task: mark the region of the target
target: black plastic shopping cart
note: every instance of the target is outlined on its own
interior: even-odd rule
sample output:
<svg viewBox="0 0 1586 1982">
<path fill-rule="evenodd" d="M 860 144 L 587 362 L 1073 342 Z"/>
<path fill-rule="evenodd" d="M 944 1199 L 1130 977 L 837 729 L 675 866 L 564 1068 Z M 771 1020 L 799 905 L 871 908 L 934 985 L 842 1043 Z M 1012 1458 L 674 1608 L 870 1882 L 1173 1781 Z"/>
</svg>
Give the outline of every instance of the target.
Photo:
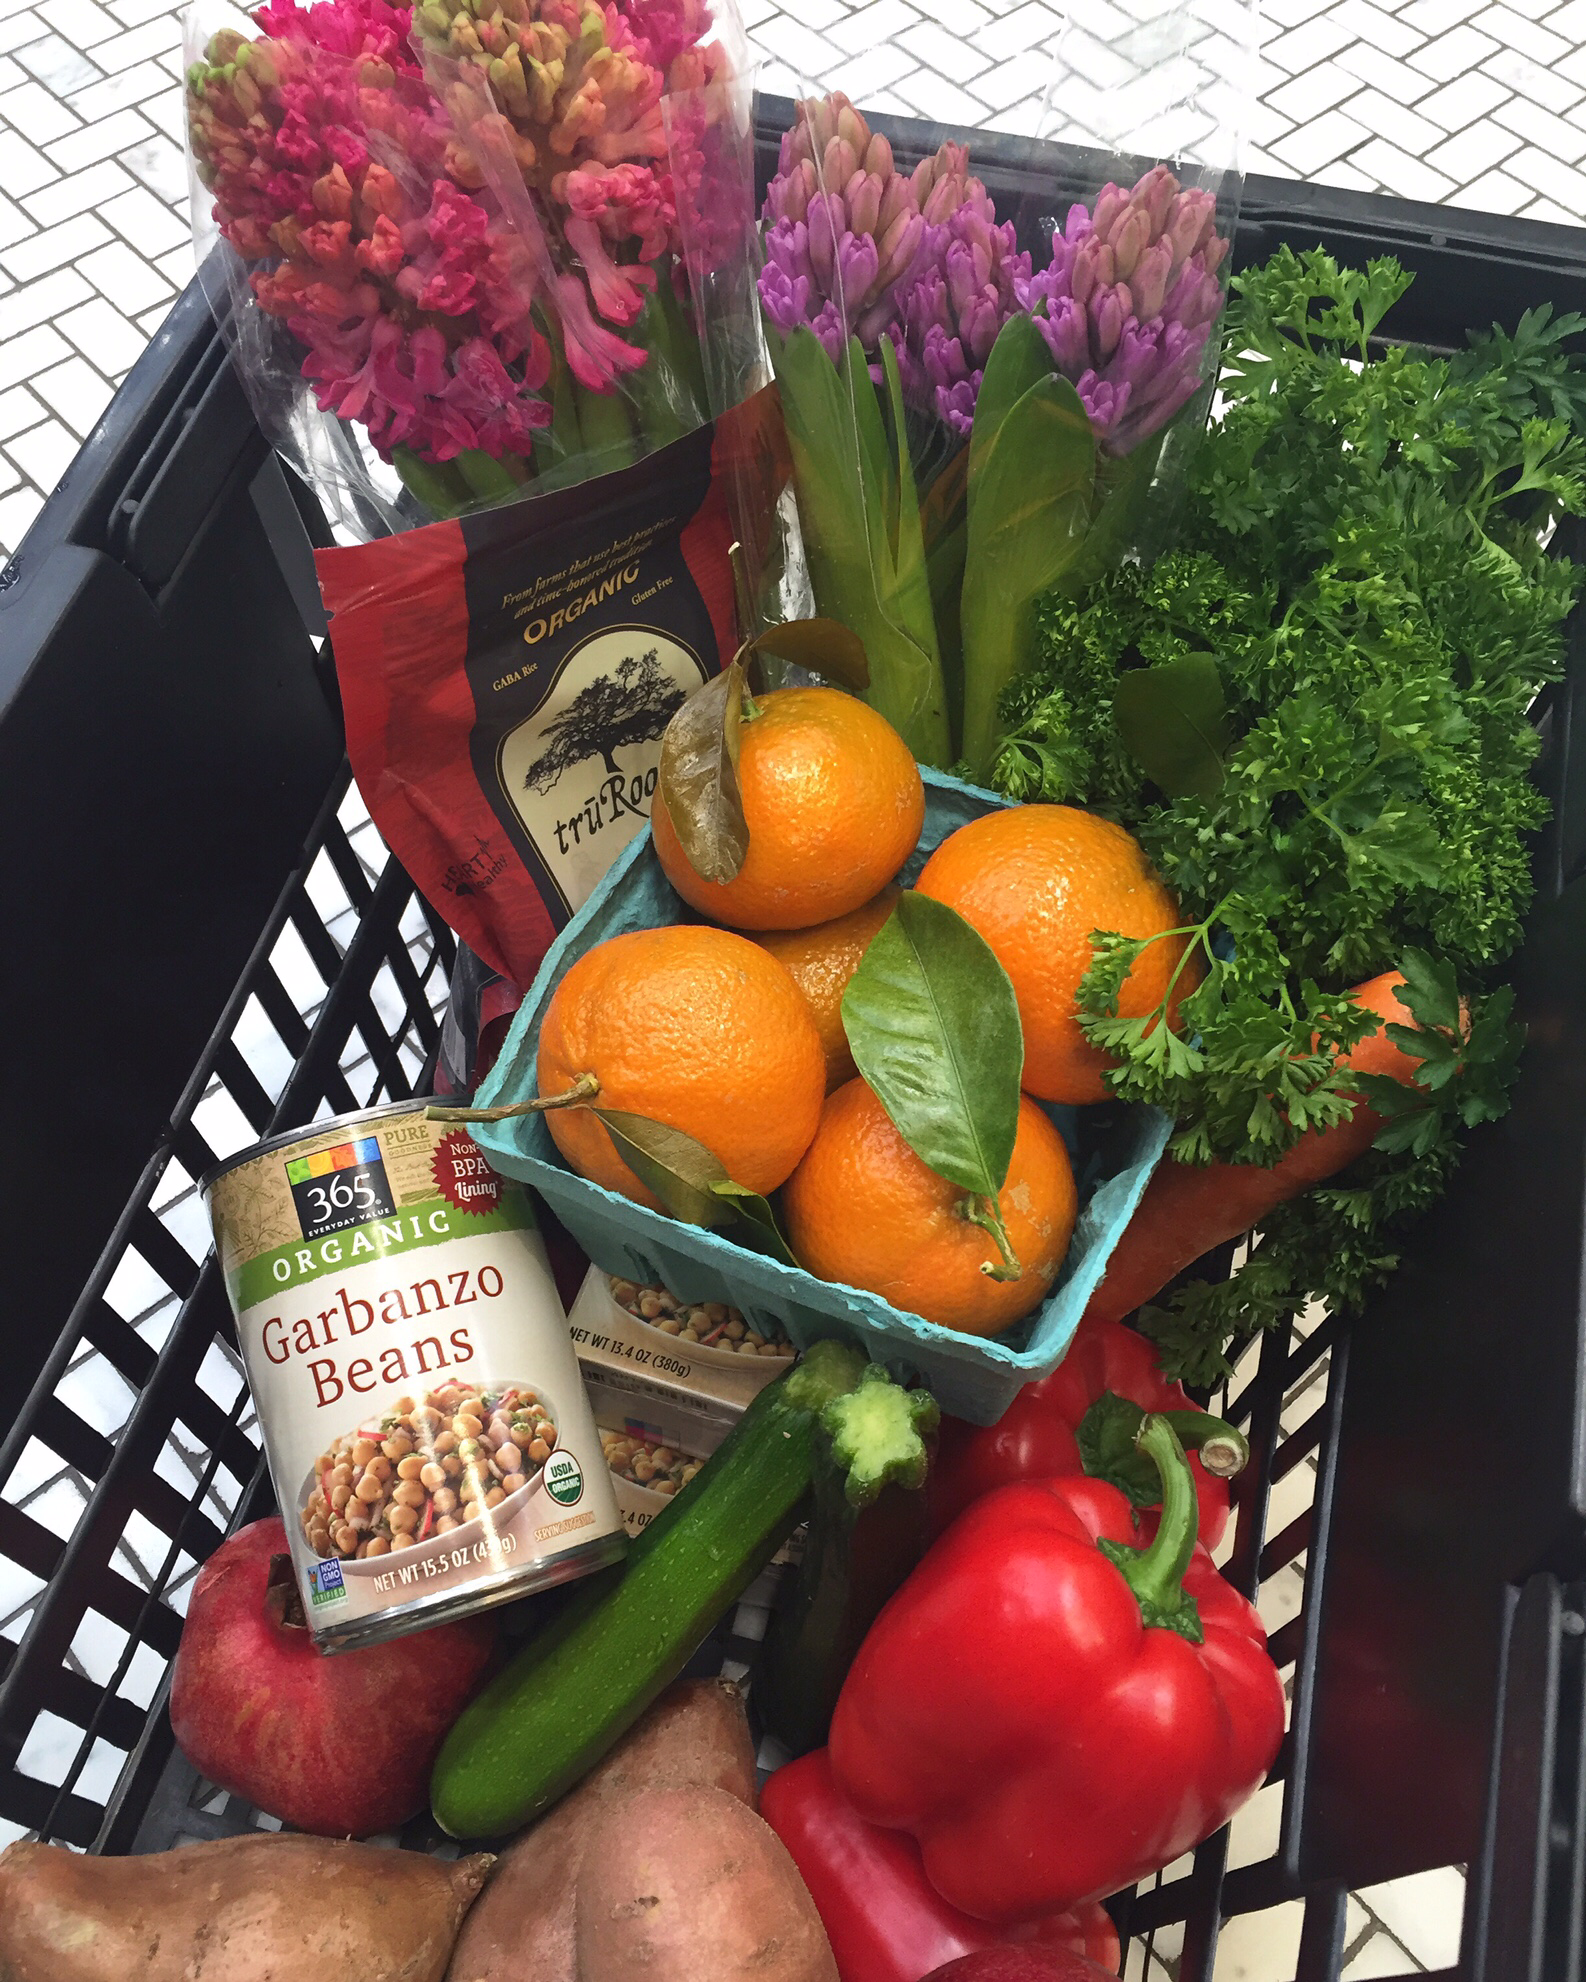
<svg viewBox="0 0 1586 1982">
<path fill-rule="evenodd" d="M 0 1456 L 0 1824 L 89 1849 L 148 1850 L 265 1821 L 201 1781 L 172 1749 L 163 1696 L 191 1576 L 228 1530 L 267 1507 L 259 1442 L 194 1183 L 216 1157 L 273 1130 L 426 1088 L 456 947 L 369 824 L 349 782 L 309 545 L 329 540 L 315 503 L 269 453 L 195 286 L 180 299 L 0 581 L 0 785 L 7 1076 L 0 1084 L 0 1271 L 7 1351 Z M 1530 1039 L 1513 1114 L 1476 1133 L 1452 1194 L 1418 1232 L 1409 1262 L 1353 1327 L 1328 1320 L 1262 1341 L 1221 1406 L 1248 1429 L 1255 1461 L 1239 1483 L 1231 1578 L 1264 1606 L 1293 1700 L 1291 1735 L 1251 1815 L 1121 1906 L 1132 1977 L 1151 1952 L 1187 1982 L 1212 1977 L 1219 1928 L 1228 1918 L 1300 1901 L 1297 1982 L 1341 1973 L 1350 1889 L 1437 1865 L 1470 1869 L 1458 1976 L 1470 1982 L 1556 1982 L 1580 1973 L 1586 1841 L 1586 1457 L 1582 1309 L 1586 1226 L 1586 628 L 1576 614 L 1569 677 L 1537 710 L 1554 821 L 1535 850 L 1540 891 L 1518 977 Z M 1418 274 L 1390 329 L 1434 346 L 1539 302 L 1586 309 L 1586 233 L 1251 179 L 1237 245 L 1243 263 L 1320 239 L 1342 259 L 1392 252 Z M 977 165 L 1001 199 L 1029 153 L 978 140 Z M 889 125 L 905 158 L 937 134 Z M 790 106 L 767 104 L 763 130 L 783 129 Z"/>
</svg>

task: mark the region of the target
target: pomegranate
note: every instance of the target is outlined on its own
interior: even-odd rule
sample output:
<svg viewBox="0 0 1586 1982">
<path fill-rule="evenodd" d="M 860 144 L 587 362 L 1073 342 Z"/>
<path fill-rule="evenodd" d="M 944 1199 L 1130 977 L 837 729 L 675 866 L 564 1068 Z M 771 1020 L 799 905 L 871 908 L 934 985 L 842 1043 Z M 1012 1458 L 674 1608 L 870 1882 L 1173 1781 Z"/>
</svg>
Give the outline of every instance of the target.
<svg viewBox="0 0 1586 1982">
<path fill-rule="evenodd" d="M 496 1622 L 488 1615 L 437 1626 L 375 1647 L 326 1656 L 318 1651 L 302 1621 L 282 1521 L 272 1517 L 244 1528 L 213 1554 L 196 1578 L 174 1668 L 170 1700 L 171 1727 L 184 1754 L 208 1779 L 300 1830 L 327 1836 L 362 1836 L 396 1827 L 419 1812 L 427 1802 L 430 1771 L 443 1738 L 482 1678 L 497 1643 Z"/>
</svg>

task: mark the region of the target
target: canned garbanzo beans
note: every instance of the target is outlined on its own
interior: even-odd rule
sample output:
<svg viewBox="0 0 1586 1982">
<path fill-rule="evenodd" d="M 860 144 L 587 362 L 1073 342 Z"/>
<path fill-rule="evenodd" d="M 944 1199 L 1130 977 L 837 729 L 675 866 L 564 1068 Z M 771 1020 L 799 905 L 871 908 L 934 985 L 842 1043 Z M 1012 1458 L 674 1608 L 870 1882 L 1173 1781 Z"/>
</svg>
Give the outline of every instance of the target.
<svg viewBox="0 0 1586 1982">
<path fill-rule="evenodd" d="M 311 1632 L 326 1651 L 374 1643 L 591 1572 L 624 1552 L 623 1525 L 554 1284 L 524 1191 L 493 1171 L 468 1133 L 427 1121 L 419 1100 L 337 1118 L 245 1151 L 204 1180 L 206 1198 Z"/>
</svg>

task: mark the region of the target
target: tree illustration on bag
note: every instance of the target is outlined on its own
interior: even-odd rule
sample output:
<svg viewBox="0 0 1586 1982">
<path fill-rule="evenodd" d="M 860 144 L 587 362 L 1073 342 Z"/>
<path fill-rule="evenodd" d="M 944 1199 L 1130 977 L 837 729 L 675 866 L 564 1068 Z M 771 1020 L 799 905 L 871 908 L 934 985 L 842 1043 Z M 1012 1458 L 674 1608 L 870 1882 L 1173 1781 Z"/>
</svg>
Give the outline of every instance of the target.
<svg viewBox="0 0 1586 1982">
<path fill-rule="evenodd" d="M 582 689 L 543 733 L 544 750 L 525 775 L 524 788 L 547 793 L 559 780 L 563 772 L 592 757 L 600 756 L 609 775 L 620 774 L 614 753 L 619 749 L 658 740 L 685 697 L 685 689 L 661 668 L 655 647 L 638 658 L 626 656 L 613 674 L 601 675 Z"/>
</svg>

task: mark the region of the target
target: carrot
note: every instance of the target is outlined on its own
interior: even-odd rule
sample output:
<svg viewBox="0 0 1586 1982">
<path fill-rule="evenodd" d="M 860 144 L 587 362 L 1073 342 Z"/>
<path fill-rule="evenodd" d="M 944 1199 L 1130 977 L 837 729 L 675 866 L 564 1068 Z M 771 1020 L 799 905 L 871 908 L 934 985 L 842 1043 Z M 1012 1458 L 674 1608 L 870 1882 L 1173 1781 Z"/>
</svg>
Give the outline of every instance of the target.
<svg viewBox="0 0 1586 1982">
<path fill-rule="evenodd" d="M 1272 1209 L 1339 1171 L 1370 1147 L 1384 1120 L 1358 1098 L 1351 1117 L 1327 1129 L 1309 1131 L 1273 1166 L 1215 1163 L 1201 1166 L 1165 1161 L 1157 1170 L 1109 1262 L 1105 1277 L 1087 1307 L 1086 1320 L 1120 1320 L 1159 1293 L 1171 1280 L 1211 1249 L 1254 1228 Z M 1421 1063 L 1387 1038 L 1388 1023 L 1414 1025 L 1413 1016 L 1396 995 L 1403 974 L 1392 970 L 1357 986 L 1352 997 L 1381 1015 L 1383 1024 L 1354 1047 L 1344 1063 L 1362 1073 L 1387 1075 L 1408 1084 Z"/>
</svg>

